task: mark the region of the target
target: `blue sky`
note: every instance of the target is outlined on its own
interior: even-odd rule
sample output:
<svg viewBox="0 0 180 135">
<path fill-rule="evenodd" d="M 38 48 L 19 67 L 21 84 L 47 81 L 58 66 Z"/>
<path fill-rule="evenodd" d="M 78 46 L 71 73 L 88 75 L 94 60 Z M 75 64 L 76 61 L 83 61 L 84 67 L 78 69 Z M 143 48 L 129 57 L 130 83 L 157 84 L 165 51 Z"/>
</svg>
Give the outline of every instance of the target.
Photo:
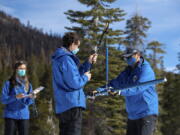
<svg viewBox="0 0 180 135">
<path fill-rule="evenodd" d="M 178 63 L 177 54 L 180 50 L 180 0 L 118 0 L 110 7 L 117 7 L 123 9 L 127 14 L 125 19 L 128 19 L 134 15 L 136 11 L 141 15 L 148 18 L 152 22 L 152 26 L 148 32 L 148 37 L 146 40 L 147 43 L 153 40 L 157 40 L 165 45 L 164 49 L 166 50 L 167 54 L 164 55 L 165 66 L 167 70 L 173 70 Z M 40 28 L 47 32 L 57 33 L 62 35 L 66 31 L 63 26 L 70 26 L 74 25 L 69 22 L 64 14 L 64 12 L 70 9 L 75 10 L 87 10 L 86 6 L 82 5 L 76 0 L 0 0 L 0 9 L 13 16 L 19 18 L 22 23 L 27 24 L 28 21 L 30 21 L 30 24 L 35 27 Z M 115 24 L 111 27 L 124 29 L 125 25 L 125 21 L 118 24 Z"/>
</svg>

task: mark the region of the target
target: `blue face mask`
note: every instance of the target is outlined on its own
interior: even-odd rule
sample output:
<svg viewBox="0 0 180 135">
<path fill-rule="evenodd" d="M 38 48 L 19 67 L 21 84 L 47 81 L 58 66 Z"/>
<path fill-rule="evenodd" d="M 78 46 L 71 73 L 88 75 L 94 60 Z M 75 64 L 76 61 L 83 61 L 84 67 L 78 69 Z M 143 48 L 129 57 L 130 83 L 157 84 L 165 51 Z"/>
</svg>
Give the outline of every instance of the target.
<svg viewBox="0 0 180 135">
<path fill-rule="evenodd" d="M 126 61 L 129 66 L 133 66 L 136 62 L 136 58 L 132 57 L 130 59 L 129 57 Z"/>
<path fill-rule="evenodd" d="M 72 54 L 77 54 L 79 52 L 79 48 L 76 49 L 70 52 L 74 53 Z"/>
<path fill-rule="evenodd" d="M 17 72 L 17 74 L 21 77 L 26 75 L 26 70 L 22 69 L 19 69 Z"/>
</svg>

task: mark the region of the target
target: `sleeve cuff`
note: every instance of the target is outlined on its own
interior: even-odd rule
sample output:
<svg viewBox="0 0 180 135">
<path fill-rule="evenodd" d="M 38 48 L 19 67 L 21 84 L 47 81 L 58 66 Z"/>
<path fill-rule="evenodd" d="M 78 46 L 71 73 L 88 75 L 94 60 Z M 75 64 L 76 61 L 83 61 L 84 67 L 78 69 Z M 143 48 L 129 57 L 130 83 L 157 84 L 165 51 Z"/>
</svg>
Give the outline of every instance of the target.
<svg viewBox="0 0 180 135">
<path fill-rule="evenodd" d="M 83 74 L 83 78 L 85 82 L 88 82 L 88 76 L 84 75 Z"/>
<path fill-rule="evenodd" d="M 88 59 L 86 62 L 86 64 L 88 67 L 89 70 L 92 66 L 92 65 L 89 61 Z"/>
</svg>

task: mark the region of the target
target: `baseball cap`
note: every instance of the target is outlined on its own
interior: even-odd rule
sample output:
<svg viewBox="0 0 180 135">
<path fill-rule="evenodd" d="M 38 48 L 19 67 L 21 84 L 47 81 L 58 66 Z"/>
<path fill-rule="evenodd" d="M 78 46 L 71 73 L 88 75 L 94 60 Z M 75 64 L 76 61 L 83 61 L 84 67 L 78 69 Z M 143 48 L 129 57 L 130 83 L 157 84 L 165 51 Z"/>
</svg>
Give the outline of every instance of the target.
<svg viewBox="0 0 180 135">
<path fill-rule="evenodd" d="M 142 52 L 137 49 L 132 48 L 128 48 L 124 51 L 126 52 L 121 56 L 124 57 L 129 57 L 139 52 L 140 53 Z"/>
</svg>

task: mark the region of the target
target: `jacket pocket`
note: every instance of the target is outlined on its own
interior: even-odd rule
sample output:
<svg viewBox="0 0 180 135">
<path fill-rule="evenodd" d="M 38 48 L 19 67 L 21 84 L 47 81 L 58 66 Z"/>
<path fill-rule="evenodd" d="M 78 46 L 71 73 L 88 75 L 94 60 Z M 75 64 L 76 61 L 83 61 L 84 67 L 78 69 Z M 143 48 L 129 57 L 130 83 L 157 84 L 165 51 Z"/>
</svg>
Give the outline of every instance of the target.
<svg viewBox="0 0 180 135">
<path fill-rule="evenodd" d="M 149 90 L 150 89 L 146 90 L 143 94 L 143 98 L 146 103 L 149 104 L 153 103 L 153 99 L 155 95 L 153 95 L 153 92 L 152 94 L 151 89 Z"/>
</svg>

